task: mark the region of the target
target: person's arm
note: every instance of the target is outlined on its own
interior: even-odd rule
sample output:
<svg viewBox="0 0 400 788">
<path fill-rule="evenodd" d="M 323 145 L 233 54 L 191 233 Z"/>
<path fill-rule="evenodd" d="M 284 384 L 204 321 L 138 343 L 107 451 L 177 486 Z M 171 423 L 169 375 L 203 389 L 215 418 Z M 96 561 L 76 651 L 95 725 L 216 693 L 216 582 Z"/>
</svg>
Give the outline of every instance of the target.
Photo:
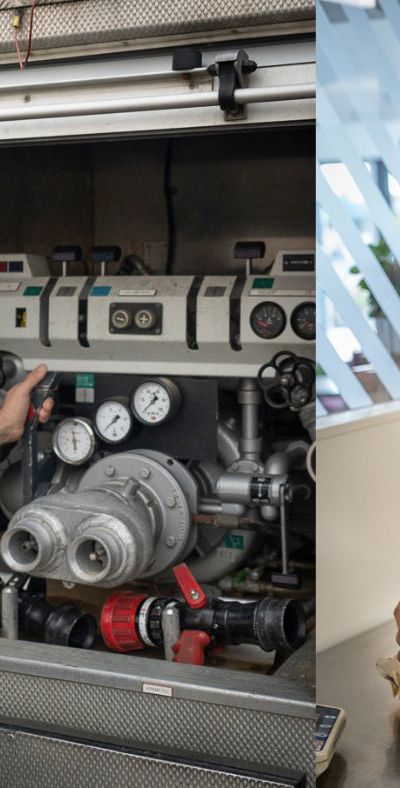
<svg viewBox="0 0 400 788">
<path fill-rule="evenodd" d="M 33 389 L 43 380 L 47 373 L 47 365 L 41 364 L 28 374 L 26 379 L 12 387 L 6 396 L 3 406 L 0 410 L 0 446 L 17 442 L 22 437 L 30 405 L 30 395 Z M 43 403 L 38 415 L 40 424 L 46 423 L 50 417 L 54 403 L 52 399 L 48 398 Z"/>
</svg>

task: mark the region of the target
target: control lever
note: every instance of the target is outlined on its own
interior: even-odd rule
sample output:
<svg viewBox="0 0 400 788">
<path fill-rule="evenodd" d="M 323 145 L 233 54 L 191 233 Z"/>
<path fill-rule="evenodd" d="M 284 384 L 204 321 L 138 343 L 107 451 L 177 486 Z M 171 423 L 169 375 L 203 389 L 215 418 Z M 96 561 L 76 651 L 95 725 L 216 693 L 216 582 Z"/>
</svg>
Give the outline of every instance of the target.
<svg viewBox="0 0 400 788">
<path fill-rule="evenodd" d="M 300 588 L 300 577 L 295 573 L 289 573 L 288 562 L 288 542 L 287 513 L 288 495 L 286 485 L 282 484 L 279 491 L 280 507 L 280 529 L 281 551 L 282 570 L 280 573 L 276 572 L 271 572 L 271 582 L 274 586 L 286 588 Z"/>
<path fill-rule="evenodd" d="M 179 639 L 172 645 L 172 650 L 174 654 L 173 661 L 178 663 L 185 664 L 203 665 L 205 660 L 205 651 L 211 642 L 211 637 L 207 632 L 199 629 L 193 629 L 185 628 L 180 634 Z M 179 587 L 189 608 L 196 610 L 204 608 L 208 603 L 208 599 L 202 588 L 197 582 L 188 567 L 184 562 L 173 568 L 174 574 Z"/>
<path fill-rule="evenodd" d="M 121 256 L 121 248 L 117 246 L 94 246 L 91 251 L 91 257 L 92 261 L 96 263 L 100 263 L 100 276 L 105 278 L 107 264 L 113 262 L 118 262 Z"/>
<path fill-rule="evenodd" d="M 173 645 L 173 651 L 175 654 L 173 661 L 179 663 L 184 664 L 203 665 L 205 660 L 205 651 L 211 642 L 211 637 L 207 632 L 200 630 L 184 630 L 181 634 L 179 640 Z"/>
<path fill-rule="evenodd" d="M 82 260 L 82 251 L 81 247 L 77 246 L 56 246 L 53 250 L 52 256 L 53 262 L 62 262 L 62 276 L 65 277 L 67 276 L 68 263 L 73 262 L 78 262 Z"/>
<path fill-rule="evenodd" d="M 257 380 L 263 391 L 266 403 L 273 409 L 281 409 L 289 407 L 293 410 L 299 410 L 312 401 L 315 381 L 315 365 L 313 361 L 290 352 L 283 351 L 276 354 L 271 361 L 264 364 L 259 370 Z M 266 370 L 273 370 L 273 375 L 265 377 Z"/>
<path fill-rule="evenodd" d="M 37 432 L 39 420 L 39 413 L 43 403 L 46 399 L 53 396 L 58 387 L 59 374 L 54 372 L 49 372 L 45 377 L 35 388 L 31 393 L 31 401 L 22 441 L 23 450 L 22 453 L 22 477 L 23 499 L 24 505 L 28 503 L 33 499 L 38 486 L 38 461 Z"/>
<path fill-rule="evenodd" d="M 240 241 L 235 244 L 234 251 L 234 259 L 244 259 L 246 267 L 246 276 L 249 277 L 252 273 L 252 263 L 253 259 L 260 259 L 264 258 L 266 246 L 264 242 L 256 241 Z"/>
</svg>

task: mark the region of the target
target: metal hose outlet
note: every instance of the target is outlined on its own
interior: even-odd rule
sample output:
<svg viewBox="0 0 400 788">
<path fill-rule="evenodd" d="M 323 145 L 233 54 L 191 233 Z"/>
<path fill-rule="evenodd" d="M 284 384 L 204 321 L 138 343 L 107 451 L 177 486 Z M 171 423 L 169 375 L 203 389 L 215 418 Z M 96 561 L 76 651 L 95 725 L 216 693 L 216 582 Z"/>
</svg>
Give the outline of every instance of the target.
<svg viewBox="0 0 400 788">
<path fill-rule="evenodd" d="M 30 572 L 37 571 L 48 565 L 55 556 L 58 548 L 56 534 L 42 521 L 32 519 L 24 521 L 23 525 L 11 529 L 4 534 L 1 544 L 1 551 L 3 559 L 11 569 L 17 572 Z"/>
<path fill-rule="evenodd" d="M 102 581 L 113 579 L 124 565 L 124 557 L 120 542 L 111 531 L 94 525 L 92 528 L 88 527 L 82 534 L 72 541 L 67 550 L 67 561 L 73 575 L 81 582 L 91 584 L 97 584 Z"/>
</svg>

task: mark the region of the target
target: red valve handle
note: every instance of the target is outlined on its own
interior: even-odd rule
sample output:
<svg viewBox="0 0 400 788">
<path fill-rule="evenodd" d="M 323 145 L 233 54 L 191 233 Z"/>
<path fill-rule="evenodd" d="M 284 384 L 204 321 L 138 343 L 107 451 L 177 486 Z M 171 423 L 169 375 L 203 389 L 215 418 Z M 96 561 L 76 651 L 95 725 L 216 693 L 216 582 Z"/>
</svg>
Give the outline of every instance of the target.
<svg viewBox="0 0 400 788">
<path fill-rule="evenodd" d="M 208 599 L 202 588 L 196 581 L 186 563 L 182 563 L 173 568 L 173 571 L 177 582 L 187 604 L 192 608 L 196 609 L 204 607 L 208 603 Z"/>
<path fill-rule="evenodd" d="M 184 664 L 203 665 L 205 658 L 204 651 L 211 644 L 211 638 L 206 632 L 199 630 L 184 630 L 181 634 L 179 640 L 171 647 L 176 656 L 172 659 L 175 662 Z"/>
</svg>

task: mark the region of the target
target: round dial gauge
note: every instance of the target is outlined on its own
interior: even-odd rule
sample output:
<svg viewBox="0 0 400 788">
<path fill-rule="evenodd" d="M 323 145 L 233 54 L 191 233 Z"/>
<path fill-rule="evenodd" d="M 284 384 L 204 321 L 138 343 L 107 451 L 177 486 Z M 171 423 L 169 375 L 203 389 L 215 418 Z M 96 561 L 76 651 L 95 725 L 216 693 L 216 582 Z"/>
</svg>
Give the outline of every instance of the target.
<svg viewBox="0 0 400 788">
<path fill-rule="evenodd" d="M 158 426 L 165 423 L 173 418 L 179 409 L 181 402 L 181 394 L 179 389 L 174 382 L 163 378 L 151 379 L 141 381 L 133 391 L 131 397 L 131 407 L 136 418 L 144 424 Z"/>
<path fill-rule="evenodd" d="M 271 340 L 277 337 L 284 331 L 286 324 L 286 318 L 285 313 L 279 305 L 271 301 L 266 301 L 256 305 L 251 312 L 250 321 L 251 326 L 256 335 L 263 339 Z"/>
<path fill-rule="evenodd" d="M 58 457 L 64 462 L 71 465 L 81 465 L 88 461 L 92 456 L 96 448 L 96 441 L 93 429 L 90 422 L 84 419 L 78 418 L 67 418 L 58 425 L 53 435 L 53 448 Z"/>
<path fill-rule="evenodd" d="M 131 432 L 133 425 L 133 419 L 130 411 L 128 401 L 117 398 L 104 401 L 99 407 L 96 413 L 95 421 L 96 429 L 100 437 L 105 441 L 109 443 L 119 443 L 125 441 Z"/>
<path fill-rule="evenodd" d="M 314 340 L 316 336 L 316 307 L 315 303 L 307 302 L 296 307 L 291 316 L 291 324 L 294 332 L 301 338 L 307 340 Z"/>
</svg>

